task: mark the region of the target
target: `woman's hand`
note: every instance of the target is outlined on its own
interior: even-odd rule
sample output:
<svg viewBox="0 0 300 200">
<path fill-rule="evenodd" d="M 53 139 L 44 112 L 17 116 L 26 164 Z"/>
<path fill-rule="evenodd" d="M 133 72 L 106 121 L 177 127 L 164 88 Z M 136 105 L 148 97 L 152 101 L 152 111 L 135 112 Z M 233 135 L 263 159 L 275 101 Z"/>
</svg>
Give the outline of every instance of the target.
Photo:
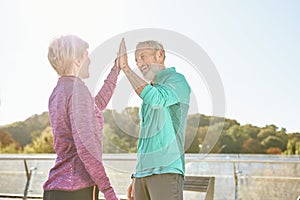
<svg viewBox="0 0 300 200">
<path fill-rule="evenodd" d="M 128 65 L 128 61 L 127 52 L 126 46 L 124 38 L 122 38 L 119 48 L 117 60 L 117 66 L 121 68 L 122 70 L 126 72 L 126 71 L 130 69 Z"/>
</svg>

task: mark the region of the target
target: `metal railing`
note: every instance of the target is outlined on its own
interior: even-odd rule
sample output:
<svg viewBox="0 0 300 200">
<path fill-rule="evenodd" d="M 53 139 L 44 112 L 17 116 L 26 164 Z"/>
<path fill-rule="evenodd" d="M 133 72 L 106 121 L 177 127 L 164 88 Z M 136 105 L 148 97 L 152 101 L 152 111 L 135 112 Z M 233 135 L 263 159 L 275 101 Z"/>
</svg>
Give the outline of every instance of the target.
<svg viewBox="0 0 300 200">
<path fill-rule="evenodd" d="M 235 199 L 238 199 L 238 180 L 240 173 L 236 166 L 237 164 L 246 163 L 258 163 L 281 164 L 300 164 L 300 157 L 292 156 L 278 156 L 278 159 L 273 159 L 255 159 L 254 157 L 251 159 L 243 159 L 237 154 L 235 155 L 231 154 L 231 156 L 228 160 L 226 154 L 217 154 L 219 155 L 214 157 L 207 156 L 212 154 L 206 154 L 208 155 L 200 154 L 186 154 L 185 159 L 187 163 L 195 163 L 199 162 L 214 163 L 231 163 L 232 165 L 233 175 L 235 187 Z M 29 188 L 31 181 L 33 172 L 38 169 L 35 167 L 28 168 L 28 161 L 33 160 L 44 160 L 42 161 L 51 160 L 55 161 L 56 155 L 54 154 L 0 154 L 0 161 L 18 160 L 23 161 L 24 165 L 24 170 L 27 178 L 23 194 L 8 194 L 0 193 L 0 197 L 14 198 L 33 199 L 42 199 L 42 196 L 38 195 L 36 196 L 32 195 L 28 195 Z M 136 154 L 103 154 L 103 161 L 116 161 L 120 162 L 125 161 L 129 161 L 136 162 Z M 299 177 L 288 177 L 291 178 L 300 179 Z"/>
<path fill-rule="evenodd" d="M 273 155 L 273 157 L 273 159 L 254 159 L 255 154 L 253 154 L 253 159 L 245 159 L 241 158 L 240 154 L 236 154 L 236 155 L 231 154 L 231 158 L 229 159 L 215 159 L 208 156 L 207 157 L 208 154 L 190 154 L 186 156 L 186 162 L 196 162 L 217 163 L 231 163 L 232 165 L 233 172 L 234 186 L 234 200 L 236 200 L 240 199 L 238 193 L 239 181 L 239 177 L 244 173 L 238 169 L 237 170 L 237 165 L 242 163 L 247 164 L 261 164 L 259 163 L 268 164 L 282 164 L 287 165 L 292 164 L 299 165 L 300 163 L 300 156 L 298 155 L 293 155 L 289 156 L 281 155 L 277 156 Z M 270 177 L 262 176 L 265 178 L 286 179 L 295 180 L 299 180 L 300 182 L 300 177 Z M 252 178 L 260 178 L 262 177 L 256 176 L 252 176 Z M 224 155 L 225 158 L 227 154 L 216 154 L 219 155 Z M 299 195 L 297 200 L 299 199 L 300 200 L 300 195 Z M 269 156 L 267 155 L 260 155 L 263 156 Z M 272 155 L 268 155 L 271 157 Z"/>
<path fill-rule="evenodd" d="M 9 161 L 18 160 L 23 161 L 24 165 L 24 169 L 26 174 L 26 182 L 23 194 L 15 194 L 1 193 L 0 191 L 0 197 L 3 198 L 13 198 L 11 199 L 18 198 L 22 198 L 23 200 L 32 199 L 40 199 L 44 198 L 40 195 L 28 195 L 30 189 L 29 187 L 31 182 L 33 171 L 37 170 L 37 167 L 33 167 L 29 168 L 28 165 L 28 161 L 33 160 L 43 160 L 41 161 L 50 160 L 55 160 L 56 156 L 55 154 L 0 154 L 0 161 L 2 160 Z M 127 160 L 135 161 L 135 159 L 133 156 L 125 158 L 123 157 L 116 156 L 116 154 L 104 154 L 103 156 L 103 160 L 110 161 L 120 161 L 124 160 L 129 161 Z M 125 200 L 122 196 L 119 200 Z M 104 198 L 99 198 L 99 200 L 104 200 Z"/>
</svg>

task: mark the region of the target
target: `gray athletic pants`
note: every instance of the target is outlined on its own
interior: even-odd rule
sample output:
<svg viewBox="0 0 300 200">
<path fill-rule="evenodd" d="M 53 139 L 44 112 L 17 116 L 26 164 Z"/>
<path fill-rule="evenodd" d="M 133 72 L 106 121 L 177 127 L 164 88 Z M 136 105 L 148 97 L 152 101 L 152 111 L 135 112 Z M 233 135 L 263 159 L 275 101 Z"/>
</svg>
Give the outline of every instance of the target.
<svg viewBox="0 0 300 200">
<path fill-rule="evenodd" d="M 141 178 L 135 178 L 134 193 L 134 200 L 183 200 L 183 176 L 179 174 L 169 173 L 167 174 L 162 174 L 149 176 Z"/>
</svg>

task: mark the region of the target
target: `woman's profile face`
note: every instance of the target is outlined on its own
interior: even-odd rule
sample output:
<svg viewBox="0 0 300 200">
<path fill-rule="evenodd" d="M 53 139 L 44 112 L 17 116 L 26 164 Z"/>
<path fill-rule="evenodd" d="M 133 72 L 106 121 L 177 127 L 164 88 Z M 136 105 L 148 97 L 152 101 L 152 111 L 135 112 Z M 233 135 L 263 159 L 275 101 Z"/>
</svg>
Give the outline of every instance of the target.
<svg viewBox="0 0 300 200">
<path fill-rule="evenodd" d="M 88 78 L 89 76 L 89 70 L 90 60 L 88 50 L 86 50 L 83 54 L 81 61 L 80 71 L 79 72 L 79 77 L 83 79 Z"/>
</svg>

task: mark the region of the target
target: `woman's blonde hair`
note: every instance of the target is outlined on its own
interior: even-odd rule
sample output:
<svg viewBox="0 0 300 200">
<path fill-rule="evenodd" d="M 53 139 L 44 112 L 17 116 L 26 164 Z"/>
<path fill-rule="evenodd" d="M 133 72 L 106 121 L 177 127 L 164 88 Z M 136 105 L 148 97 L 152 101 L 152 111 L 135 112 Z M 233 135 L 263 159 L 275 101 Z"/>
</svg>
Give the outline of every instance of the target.
<svg viewBox="0 0 300 200">
<path fill-rule="evenodd" d="M 48 59 L 53 68 L 55 69 L 59 76 L 60 75 L 64 75 L 72 65 L 74 61 L 82 56 L 83 54 L 89 47 L 88 43 L 83 40 L 80 38 L 74 35 L 67 35 L 65 36 L 61 36 L 57 38 L 54 39 L 50 44 L 48 50 Z"/>
</svg>

